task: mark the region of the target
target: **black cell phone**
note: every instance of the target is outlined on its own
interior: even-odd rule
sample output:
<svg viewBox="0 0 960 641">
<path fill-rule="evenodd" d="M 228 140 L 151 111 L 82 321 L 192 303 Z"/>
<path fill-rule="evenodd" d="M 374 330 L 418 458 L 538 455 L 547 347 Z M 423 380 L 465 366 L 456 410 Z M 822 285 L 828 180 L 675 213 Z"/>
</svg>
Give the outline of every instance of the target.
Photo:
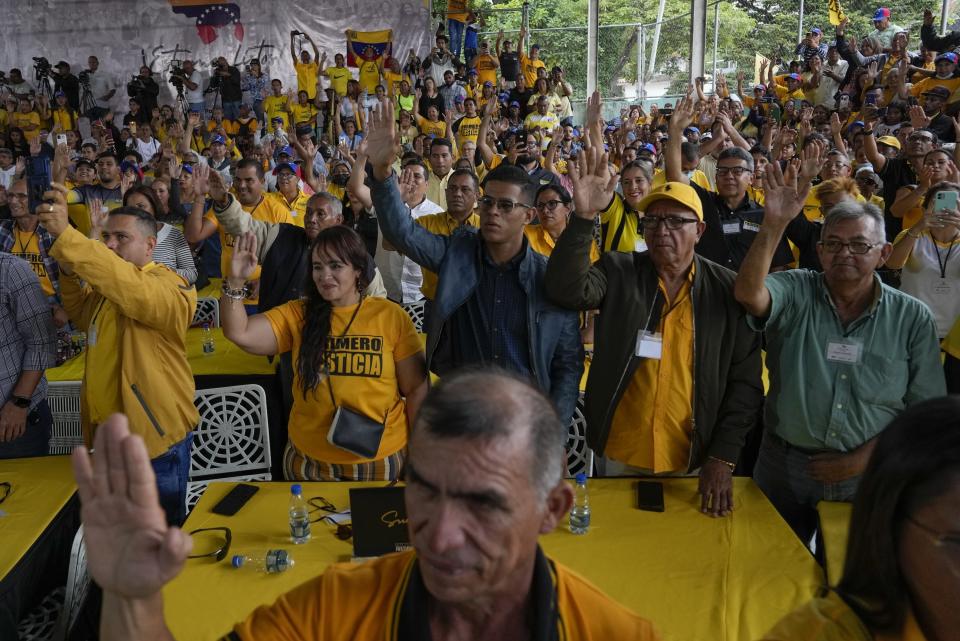
<svg viewBox="0 0 960 641">
<path fill-rule="evenodd" d="M 260 488 L 256 486 L 247 484 L 238 484 L 222 499 L 212 508 L 211 512 L 215 514 L 226 516 L 232 516 L 237 513 Z"/>
<path fill-rule="evenodd" d="M 638 508 L 643 511 L 664 512 L 664 504 L 663 487 L 661 483 L 657 482 L 638 482 L 637 487 Z"/>
<path fill-rule="evenodd" d="M 44 202 L 43 197 L 44 193 L 50 190 L 51 186 L 51 169 L 49 157 L 41 156 L 33 156 L 29 158 L 26 169 L 26 173 L 28 193 L 28 204 L 30 213 L 36 213 L 38 206 Z"/>
<path fill-rule="evenodd" d="M 673 108 L 663 108 L 659 110 L 659 113 L 665 117 L 667 117 L 672 116 L 673 110 L 674 112 Z"/>
</svg>

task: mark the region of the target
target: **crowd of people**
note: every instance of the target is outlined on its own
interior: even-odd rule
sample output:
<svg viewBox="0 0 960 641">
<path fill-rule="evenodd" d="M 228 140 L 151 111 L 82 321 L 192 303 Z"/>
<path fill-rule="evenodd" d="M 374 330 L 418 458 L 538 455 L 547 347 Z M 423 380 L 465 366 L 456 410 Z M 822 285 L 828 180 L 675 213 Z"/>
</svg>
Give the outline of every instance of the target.
<svg viewBox="0 0 960 641">
<path fill-rule="evenodd" d="M 51 420 L 43 372 L 54 365 L 57 328 L 86 332 L 86 367 L 81 404 L 85 438 L 96 454 L 74 453 L 94 576 L 105 589 L 105 638 L 132 638 L 135 623 L 164 639 L 159 587 L 177 572 L 190 545 L 181 532 L 192 432 L 198 420 L 185 344 L 200 286 L 221 278 L 220 317 L 225 337 L 250 354 L 279 355 L 288 416 L 282 473 L 290 480 L 408 481 L 407 502 L 421 582 L 438 604 L 435 632 L 467 631 L 481 639 L 512 628 L 526 613 L 504 586 L 528 588 L 543 559 L 534 541 L 562 518 L 573 496 L 561 478 L 564 433 L 580 398 L 600 476 L 696 476 L 703 514 L 727 519 L 735 509 L 733 474 L 750 475 L 801 541 L 816 549 L 818 501 L 855 501 L 848 565 L 836 592 L 785 618 L 769 639 L 896 638 L 917 626 L 930 641 L 950 639 L 957 626 L 958 577 L 924 568 L 956 566 L 958 480 L 957 403 L 942 396 L 960 391 L 960 108 L 959 32 L 938 37 L 928 10 L 919 35 L 895 26 L 889 8 L 877 9 L 871 34 L 813 28 L 795 48 L 795 61 L 761 66 L 759 83 L 717 76 L 709 96 L 700 77 L 675 104 L 630 106 L 608 120 L 600 94 L 588 95 L 582 120 L 573 115 L 574 88 L 522 29 L 515 43 L 501 31 L 493 44 L 479 35 L 480 16 L 451 0 L 446 27 L 427 54 L 381 60 L 368 48 L 355 76 L 342 55 L 290 47 L 296 78 L 273 78 L 256 63 L 243 73 L 220 57 L 212 99 L 190 60 L 176 83 L 185 100 L 160 105 L 150 68 L 142 67 L 125 115 L 108 109 L 116 88 L 101 80 L 92 55 L 86 77 L 97 105 L 82 113 L 68 62 L 58 64 L 54 99 L 34 94 L 17 69 L 9 71 L 0 122 L 0 326 L 4 327 L 0 457 L 45 455 Z M 334 570 L 239 625 L 231 638 L 280 638 L 272 629 L 299 625 L 322 583 L 325 609 L 338 607 L 325 582 L 342 580 Z M 572 637 L 658 638 L 651 624 L 590 593 L 596 616 L 580 620 L 564 602 L 552 606 Z M 116 575 L 113 540 L 144 535 L 128 519 L 156 543 L 143 560 L 157 566 L 149 578 Z M 513 555 L 506 561 L 469 536 L 445 540 L 446 527 L 470 530 L 482 513 L 499 525 L 485 528 Z M 34 209 L 26 173 L 41 158 L 49 160 L 52 187 Z M 423 342 L 406 309 L 423 305 Z M 557 574 L 569 594 L 585 591 L 570 574 Z M 396 577 L 408 570 L 387 559 L 382 571 Z M 141 502 L 150 509 L 133 517 L 123 501 Z M 826 625 L 850 636 L 816 636 Z M 466 606 L 480 598 L 485 619 Z"/>
</svg>

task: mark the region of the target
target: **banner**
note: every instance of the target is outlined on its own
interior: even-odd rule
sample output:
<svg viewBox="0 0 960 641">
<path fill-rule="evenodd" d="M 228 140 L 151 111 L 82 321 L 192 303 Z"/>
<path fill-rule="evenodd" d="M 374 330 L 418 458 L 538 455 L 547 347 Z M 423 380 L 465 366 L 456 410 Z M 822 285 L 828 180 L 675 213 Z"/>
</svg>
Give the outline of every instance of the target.
<svg viewBox="0 0 960 641">
<path fill-rule="evenodd" d="M 830 24 L 836 26 L 840 24 L 846 17 L 840 5 L 839 0 L 828 0 L 828 6 L 829 20 Z"/>
<path fill-rule="evenodd" d="M 169 82 L 171 68 L 185 60 L 193 60 L 203 87 L 208 85 L 212 61 L 222 55 L 242 72 L 253 58 L 259 59 L 267 76 L 281 79 L 286 87 L 296 82 L 289 42 L 291 30 L 309 33 L 321 54 L 326 52 L 329 62 L 347 47 L 345 32 L 361 25 L 370 29 L 369 33 L 390 33 L 384 43 L 405 55 L 412 48 L 422 59 L 428 55 L 433 39 L 428 0 L 309 0 L 299 3 L 270 0 L 236 0 L 227 3 L 202 0 L 35 0 L 28 2 L 3 2 L 4 37 L 0 39 L 0 56 L 4 69 L 19 67 L 30 84 L 36 83 L 33 57 L 44 57 L 53 65 L 66 60 L 75 76 L 87 68 L 89 55 L 99 57 L 99 74 L 108 79 L 115 92 L 110 105 L 120 114 L 127 112 L 127 84 L 145 60 L 161 87 L 159 103 L 172 104 L 175 93 Z M 299 38 L 298 45 L 312 54 L 311 46 Z"/>
<path fill-rule="evenodd" d="M 358 67 L 361 61 L 375 61 L 392 56 L 392 46 L 393 34 L 391 29 L 368 32 L 349 30 L 345 32 L 347 43 L 347 67 Z M 372 48 L 372 53 L 367 50 Z"/>
</svg>

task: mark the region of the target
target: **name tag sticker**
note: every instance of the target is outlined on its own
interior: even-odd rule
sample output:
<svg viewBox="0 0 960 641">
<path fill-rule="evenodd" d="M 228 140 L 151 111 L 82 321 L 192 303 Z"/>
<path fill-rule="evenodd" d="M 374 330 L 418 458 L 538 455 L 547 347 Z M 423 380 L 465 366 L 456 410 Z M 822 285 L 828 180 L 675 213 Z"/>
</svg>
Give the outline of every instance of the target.
<svg viewBox="0 0 960 641">
<path fill-rule="evenodd" d="M 647 251 L 648 249 L 647 245 L 643 239 L 639 239 L 635 241 L 635 252 L 640 253 Z"/>
<path fill-rule="evenodd" d="M 724 235 L 739 234 L 741 230 L 740 223 L 738 220 L 733 222 L 726 222 L 722 224 L 723 231 Z"/>
<path fill-rule="evenodd" d="M 946 296 L 950 295 L 952 291 L 952 287 L 950 283 L 945 279 L 941 279 L 934 287 L 934 291 L 937 295 L 942 296 Z"/>
<path fill-rule="evenodd" d="M 827 352 L 826 356 L 828 361 L 833 362 L 847 364 L 857 364 L 861 361 L 862 344 L 840 340 L 832 340 L 827 342 Z"/>
<path fill-rule="evenodd" d="M 638 334 L 636 352 L 636 356 L 651 359 L 660 360 L 662 353 L 662 333 L 653 333 L 642 330 Z"/>
<path fill-rule="evenodd" d="M 757 234 L 760 230 L 760 225 L 757 223 L 749 221 L 743 221 L 743 229 L 748 231 L 757 232 Z"/>
</svg>

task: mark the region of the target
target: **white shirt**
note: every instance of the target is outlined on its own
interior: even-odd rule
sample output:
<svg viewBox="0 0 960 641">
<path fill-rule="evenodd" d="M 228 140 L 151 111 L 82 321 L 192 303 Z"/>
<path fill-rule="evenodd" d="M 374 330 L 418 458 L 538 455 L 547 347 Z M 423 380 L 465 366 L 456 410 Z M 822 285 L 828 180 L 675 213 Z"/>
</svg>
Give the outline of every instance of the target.
<svg viewBox="0 0 960 641">
<path fill-rule="evenodd" d="M 184 83 L 184 95 L 188 104 L 201 103 L 205 101 L 204 95 L 203 78 L 202 74 L 196 69 L 194 69 L 193 73 L 187 77 L 192 83 L 196 83 L 197 88 L 192 90 Z M 173 95 L 176 95 L 176 90 L 174 87 L 173 91 Z"/>
<path fill-rule="evenodd" d="M 16 172 L 16 164 L 12 164 L 8 169 L 0 169 L 0 185 L 5 189 L 9 190 L 13 182 L 13 178 Z"/>
<path fill-rule="evenodd" d="M 131 139 L 132 145 L 140 155 L 144 163 L 149 163 L 160 150 L 160 143 L 156 139 L 151 137 L 148 141 L 145 142 L 138 137 L 136 137 Z"/>
<path fill-rule="evenodd" d="M 423 295 L 421 291 L 422 281 L 422 274 L 420 266 L 408 257 L 404 256 L 401 277 L 402 303 L 414 302 L 422 299 Z M 444 208 L 426 198 L 417 207 L 410 209 L 413 219 L 431 214 L 444 212 Z"/>
<path fill-rule="evenodd" d="M 816 104 L 821 104 L 826 106 L 832 110 L 835 106 L 835 101 L 834 97 L 839 87 L 839 82 L 825 75 L 822 71 L 828 70 L 832 73 L 842 78 L 844 77 L 848 69 L 849 63 L 845 60 L 840 59 L 835 66 L 825 63 L 822 66 L 820 82 L 819 86 L 816 90 L 814 98 Z"/>
<path fill-rule="evenodd" d="M 933 314 L 937 327 L 938 337 L 946 337 L 960 313 L 960 239 L 955 239 L 951 248 L 949 244 L 935 243 L 930 233 L 924 233 L 915 242 L 910 256 L 902 269 L 900 290 L 927 304 Z M 945 278 L 941 278 L 941 267 L 946 261 Z"/>
<path fill-rule="evenodd" d="M 90 89 L 93 97 L 98 107 L 105 108 L 109 108 L 110 104 L 110 100 L 102 100 L 103 96 L 109 93 L 114 88 L 112 79 L 107 73 L 99 69 L 95 72 L 90 72 L 89 79 Z"/>
</svg>

